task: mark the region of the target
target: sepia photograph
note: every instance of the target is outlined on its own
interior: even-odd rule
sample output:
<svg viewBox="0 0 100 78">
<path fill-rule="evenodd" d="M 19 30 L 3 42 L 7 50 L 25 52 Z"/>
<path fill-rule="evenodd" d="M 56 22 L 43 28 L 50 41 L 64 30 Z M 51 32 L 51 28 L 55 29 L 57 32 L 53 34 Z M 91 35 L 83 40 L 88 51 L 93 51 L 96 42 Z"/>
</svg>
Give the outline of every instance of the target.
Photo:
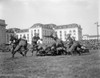
<svg viewBox="0 0 100 78">
<path fill-rule="evenodd" d="M 99 17 L 100 9 L 100 1 L 98 0 L 0 0 L 0 78 L 100 78 L 100 15 Z"/>
</svg>

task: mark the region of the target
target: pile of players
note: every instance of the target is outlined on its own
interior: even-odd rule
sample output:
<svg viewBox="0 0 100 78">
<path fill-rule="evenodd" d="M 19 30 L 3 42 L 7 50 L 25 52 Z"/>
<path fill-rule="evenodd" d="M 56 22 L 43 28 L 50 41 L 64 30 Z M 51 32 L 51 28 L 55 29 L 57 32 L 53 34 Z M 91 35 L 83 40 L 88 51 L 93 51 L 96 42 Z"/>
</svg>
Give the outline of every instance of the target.
<svg viewBox="0 0 100 78">
<path fill-rule="evenodd" d="M 36 55 L 42 56 L 53 55 L 51 56 L 60 55 L 70 55 L 77 54 L 81 55 L 82 53 L 86 53 L 90 51 L 85 47 L 86 46 L 80 45 L 81 44 L 77 41 L 76 41 L 74 37 L 71 37 L 71 34 L 66 35 L 66 41 L 62 41 L 62 40 L 58 38 L 56 33 L 54 33 L 49 36 L 43 36 L 45 37 L 49 37 L 53 39 L 54 41 L 51 45 L 47 45 L 41 44 L 42 40 L 43 39 L 40 39 L 38 35 L 35 35 L 32 39 L 32 52 L 31 50 L 33 56 L 34 50 L 36 53 Z"/>
</svg>

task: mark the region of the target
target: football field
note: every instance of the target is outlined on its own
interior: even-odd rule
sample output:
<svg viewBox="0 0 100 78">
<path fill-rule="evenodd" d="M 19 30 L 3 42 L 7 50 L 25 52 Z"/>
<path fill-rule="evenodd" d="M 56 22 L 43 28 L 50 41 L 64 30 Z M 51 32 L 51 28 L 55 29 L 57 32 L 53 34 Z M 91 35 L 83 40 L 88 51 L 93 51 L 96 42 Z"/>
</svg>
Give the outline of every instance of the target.
<svg viewBox="0 0 100 78">
<path fill-rule="evenodd" d="M 27 57 L 23 57 L 19 54 L 17 53 L 15 56 L 15 58 L 11 58 L 11 54 L 10 52 L 6 52 L 4 53 L 0 52 L 0 78 L 100 78 L 100 52 L 96 50 L 92 51 L 89 52 L 91 53 L 84 54 L 80 56 L 78 55 L 71 55 L 73 56 L 69 55 L 55 56 L 31 56 L 31 55 L 30 51 L 27 55 Z"/>
</svg>

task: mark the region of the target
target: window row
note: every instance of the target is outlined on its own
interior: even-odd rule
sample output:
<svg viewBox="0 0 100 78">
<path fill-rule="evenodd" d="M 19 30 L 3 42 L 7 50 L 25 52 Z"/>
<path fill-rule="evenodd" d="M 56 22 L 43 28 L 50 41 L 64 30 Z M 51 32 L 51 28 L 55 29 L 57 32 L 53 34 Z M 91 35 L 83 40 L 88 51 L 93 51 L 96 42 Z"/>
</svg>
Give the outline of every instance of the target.
<svg viewBox="0 0 100 78">
<path fill-rule="evenodd" d="M 69 32 L 65 31 L 64 32 L 65 35 L 71 33 L 69 34 L 73 34 L 76 35 L 76 31 L 74 29 L 72 33 L 71 29 Z M 56 31 L 56 33 L 58 33 L 62 34 L 63 31 L 58 31 L 60 32 Z"/>
<path fill-rule="evenodd" d="M 58 34 L 61 40 L 62 38 L 62 36 L 63 34 L 65 39 L 66 39 L 67 34 L 71 33 L 69 34 L 76 35 L 76 31 L 74 29 L 72 34 L 71 32 L 72 32 L 70 29 L 69 33 L 66 32 L 68 31 L 64 31 L 64 34 L 62 33 L 63 31 L 59 31 L 59 34 L 58 33 L 56 30 L 57 36 Z"/>
</svg>

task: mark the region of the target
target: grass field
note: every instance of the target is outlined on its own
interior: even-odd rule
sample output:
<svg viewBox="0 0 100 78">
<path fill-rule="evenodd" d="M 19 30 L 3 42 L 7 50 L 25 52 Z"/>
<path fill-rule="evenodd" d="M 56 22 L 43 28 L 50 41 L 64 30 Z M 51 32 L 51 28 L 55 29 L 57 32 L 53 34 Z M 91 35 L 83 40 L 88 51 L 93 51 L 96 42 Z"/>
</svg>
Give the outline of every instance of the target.
<svg viewBox="0 0 100 78">
<path fill-rule="evenodd" d="M 84 54 L 80 56 L 76 55 L 70 56 L 71 55 L 55 56 L 31 56 L 31 53 L 28 53 L 27 57 L 23 57 L 19 54 L 18 53 L 16 54 L 14 60 L 12 57 L 11 59 L 11 54 L 6 52 L 4 53 L 0 52 L 0 78 L 100 78 L 100 52 L 98 51 L 90 51 L 90 53 L 88 54 Z"/>
</svg>

